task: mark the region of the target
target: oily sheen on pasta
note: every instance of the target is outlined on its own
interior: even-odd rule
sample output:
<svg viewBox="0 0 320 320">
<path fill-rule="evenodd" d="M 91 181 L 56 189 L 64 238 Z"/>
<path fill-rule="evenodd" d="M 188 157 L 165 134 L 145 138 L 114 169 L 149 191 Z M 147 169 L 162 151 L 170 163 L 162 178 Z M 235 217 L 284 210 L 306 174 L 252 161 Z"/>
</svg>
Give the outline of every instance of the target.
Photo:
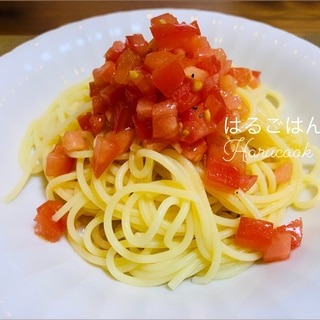
<svg viewBox="0 0 320 320">
<path fill-rule="evenodd" d="M 135 286 L 154 286 L 167 284 L 172 290 L 188 278 L 197 283 L 207 283 L 213 280 L 231 277 L 246 269 L 262 257 L 260 252 L 238 247 L 233 241 L 241 215 L 269 220 L 279 226 L 283 221 L 286 210 L 290 205 L 303 210 L 314 206 L 319 197 L 319 183 L 316 176 L 319 170 L 319 151 L 309 143 L 306 134 L 289 134 L 283 124 L 277 128 L 278 134 L 267 129 L 271 118 L 281 119 L 280 111 L 282 106 L 281 97 L 261 85 L 254 89 L 248 87 L 238 88 L 236 93 L 245 103 L 249 111 L 247 119 L 231 137 L 229 143 L 246 154 L 248 172 L 258 177 L 253 187 L 246 192 L 238 190 L 232 194 L 204 188 L 204 162 L 192 163 L 171 146 L 159 152 L 145 148 L 135 141 L 128 152 L 118 157 L 99 178 L 95 177 L 90 163 L 93 153 L 94 137 L 88 133 L 88 140 L 92 142 L 88 150 L 72 152 L 68 155 L 76 159 L 75 169 L 71 172 L 54 178 L 47 176 L 46 199 L 62 199 L 66 202 L 52 217 L 57 221 L 67 215 L 67 238 L 73 248 L 84 260 L 103 269 L 117 280 Z M 30 176 L 44 171 L 47 155 L 65 131 L 80 128 L 76 117 L 90 110 L 91 104 L 87 80 L 68 89 L 59 96 L 43 115 L 32 123 L 21 145 L 19 160 L 24 172 L 21 182 L 7 199 L 13 199 L 21 190 Z M 278 185 L 273 170 L 282 163 L 283 157 L 271 157 L 275 152 L 298 151 L 302 154 L 308 146 L 314 157 L 312 168 L 306 171 L 301 157 L 290 156 L 293 167 L 292 176 L 289 182 Z M 308 189 L 313 190 L 306 199 L 300 195 Z M 252 126 L 252 119 L 256 119 L 255 127 Z"/>
</svg>

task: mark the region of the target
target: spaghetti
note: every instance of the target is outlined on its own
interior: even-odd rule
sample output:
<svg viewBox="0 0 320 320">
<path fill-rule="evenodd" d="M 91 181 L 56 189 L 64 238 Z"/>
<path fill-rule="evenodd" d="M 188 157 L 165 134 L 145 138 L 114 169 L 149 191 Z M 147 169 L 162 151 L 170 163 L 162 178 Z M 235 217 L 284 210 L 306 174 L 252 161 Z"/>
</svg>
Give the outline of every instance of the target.
<svg viewBox="0 0 320 320">
<path fill-rule="evenodd" d="M 62 199 L 64 204 L 52 217 L 55 222 L 66 216 L 67 238 L 73 248 L 84 260 L 105 270 L 117 280 L 136 286 L 153 286 L 167 284 L 173 290 L 183 281 L 190 278 L 196 283 L 207 283 L 213 280 L 231 277 L 248 268 L 262 256 L 261 252 L 237 246 L 234 242 L 240 215 L 271 221 L 277 226 L 284 222 L 286 209 L 291 206 L 301 209 L 311 208 L 318 203 L 320 196 L 320 185 L 317 176 L 319 171 L 320 151 L 310 144 L 306 133 L 295 135 L 287 131 L 284 123 L 279 123 L 270 130 L 270 119 L 281 119 L 282 100 L 279 95 L 262 85 L 253 88 L 249 86 L 237 87 L 234 96 L 240 98 L 247 111 L 237 127 L 225 121 L 227 144 L 233 152 L 230 157 L 237 153 L 245 155 L 247 174 L 257 176 L 257 180 L 249 190 L 238 189 L 234 192 L 224 192 L 207 186 L 203 183 L 206 169 L 205 159 L 194 163 L 180 153 L 172 144 L 159 151 L 151 150 L 135 139 L 128 151 L 116 157 L 100 177 L 96 177 L 91 166 L 94 151 L 95 137 L 90 131 L 85 132 L 88 146 L 85 150 L 68 152 L 68 157 L 75 159 L 74 170 L 55 177 L 47 176 L 46 197 L 51 200 Z M 24 177 L 6 200 L 12 200 L 17 196 L 31 175 L 45 173 L 47 157 L 66 131 L 80 129 L 78 117 L 93 109 L 88 83 L 93 79 L 87 79 L 62 93 L 42 116 L 33 122 L 23 139 L 19 153 L 19 162 L 24 171 Z M 289 159 L 292 166 L 292 173 L 289 181 L 279 182 L 275 172 Z M 306 148 L 310 149 L 315 159 L 311 169 L 306 171 L 301 157 Z M 277 156 L 280 152 L 287 152 L 287 158 Z M 306 190 L 310 190 L 308 197 L 302 196 Z"/>
</svg>

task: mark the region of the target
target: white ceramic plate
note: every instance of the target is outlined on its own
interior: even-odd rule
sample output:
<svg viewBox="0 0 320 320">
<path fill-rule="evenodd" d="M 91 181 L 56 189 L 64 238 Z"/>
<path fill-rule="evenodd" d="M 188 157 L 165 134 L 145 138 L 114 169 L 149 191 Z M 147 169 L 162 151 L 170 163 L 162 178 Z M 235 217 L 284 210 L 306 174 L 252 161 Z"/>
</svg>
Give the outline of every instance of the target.
<svg viewBox="0 0 320 320">
<path fill-rule="evenodd" d="M 0 319 L 25 318 L 74 318 L 78 319 L 115 318 L 171 318 L 217 318 L 221 319 L 250 318 L 299 318 L 310 319 L 320 317 L 318 297 L 320 286 L 320 212 L 319 208 L 303 212 L 305 232 L 302 246 L 294 252 L 288 261 L 266 265 L 256 265 L 235 278 L 212 282 L 207 285 L 196 285 L 186 282 L 172 292 L 165 287 L 149 288 L 138 288 L 125 285 L 108 278 L 102 271 L 88 264 L 78 257 L 64 240 L 54 244 L 44 242 L 33 234 L 33 220 L 35 209 L 44 199 L 41 180 L 36 178 L 31 180 L 19 198 L 7 205 L 0 204 Z M 319 48 L 290 34 L 260 23 L 218 13 L 192 10 L 169 9 L 122 12 L 76 22 L 44 34 L 26 43 L 0 58 L 0 133 L 1 158 L 0 195 L 5 195 L 16 183 L 21 173 L 17 161 L 17 149 L 22 136 L 32 118 L 39 116 L 59 93 L 68 86 L 87 77 L 93 68 L 103 63 L 103 54 L 113 41 L 134 33 L 141 33 L 150 38 L 149 17 L 169 11 L 182 20 L 189 22 L 193 18 L 197 18 L 203 34 L 207 36 L 213 46 L 224 48 L 228 56 L 235 64 L 248 67 L 262 71 L 262 81 L 285 97 L 287 115 L 294 117 L 300 116 L 306 125 L 311 121 L 312 116 L 320 131 L 319 91 L 320 77 L 320 52 Z M 318 132 L 311 137 L 316 141 Z"/>
</svg>

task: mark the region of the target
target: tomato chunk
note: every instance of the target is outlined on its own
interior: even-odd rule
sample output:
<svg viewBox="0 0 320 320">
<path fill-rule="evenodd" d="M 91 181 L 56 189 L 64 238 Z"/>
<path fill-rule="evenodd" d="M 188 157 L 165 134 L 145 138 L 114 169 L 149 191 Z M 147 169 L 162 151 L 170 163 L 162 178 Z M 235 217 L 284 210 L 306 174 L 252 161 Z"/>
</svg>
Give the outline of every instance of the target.
<svg viewBox="0 0 320 320">
<path fill-rule="evenodd" d="M 161 23 L 150 27 L 152 34 L 157 45 L 160 50 L 171 50 L 179 48 L 183 49 L 187 49 L 187 45 L 190 38 L 196 35 L 200 35 L 199 29 L 195 26 L 191 24 L 181 23 L 174 24 L 170 23 Z"/>
<path fill-rule="evenodd" d="M 239 189 L 247 191 L 254 185 L 257 179 L 257 175 L 246 175 L 246 164 L 243 153 L 238 151 L 233 153 L 228 147 L 230 145 L 217 145 L 211 144 L 208 149 L 206 169 L 204 180 L 204 184 L 208 187 L 229 193 Z"/>
<path fill-rule="evenodd" d="M 133 34 L 135 35 L 126 36 L 126 43 L 128 44 L 129 48 L 135 52 L 140 56 L 144 57 L 148 51 L 149 44 L 148 43 L 144 38 L 142 34 Z"/>
<path fill-rule="evenodd" d="M 167 12 L 168 13 L 161 14 L 152 18 L 151 19 L 151 26 L 159 25 L 168 23 L 170 24 L 174 24 L 178 23 L 178 21 L 176 17 L 175 17 L 171 14 Z"/>
<path fill-rule="evenodd" d="M 215 131 L 215 125 L 210 122 L 209 118 L 207 118 L 207 112 L 202 103 L 198 105 L 188 109 L 180 114 L 180 118 L 182 126 L 182 136 L 181 140 L 184 142 L 191 143 L 197 142 L 196 141 L 205 137 L 211 133 Z"/>
<path fill-rule="evenodd" d="M 64 202 L 59 200 L 48 200 L 37 208 L 37 214 L 34 219 L 36 223 L 34 231 L 38 235 L 51 242 L 55 242 L 59 240 L 64 233 L 66 226 L 66 218 L 61 219 L 58 221 L 53 221 L 52 217 L 64 204 Z"/>
<path fill-rule="evenodd" d="M 266 262 L 270 262 L 288 259 L 290 257 L 291 249 L 291 234 L 288 232 L 281 232 L 274 230 L 272 236 L 272 240 L 270 246 L 267 247 L 264 252 L 263 257 L 263 261 Z"/>
<path fill-rule="evenodd" d="M 246 217 L 241 217 L 236 235 L 235 236 L 235 244 L 263 252 L 263 262 L 270 262 L 284 260 L 289 258 L 292 250 L 300 245 L 302 238 L 302 219 L 300 218 L 273 229 L 273 223 L 263 220 Z"/>
<path fill-rule="evenodd" d="M 303 223 L 301 218 L 298 218 L 286 224 L 280 226 L 276 228 L 278 231 L 282 232 L 286 231 L 290 233 L 291 235 L 291 249 L 294 249 L 300 246 L 302 241 L 303 233 Z"/>
<path fill-rule="evenodd" d="M 127 151 L 132 142 L 134 135 L 134 130 L 124 130 L 117 132 L 110 131 L 104 136 L 100 135 L 96 137 L 96 139 L 93 153 L 92 164 L 93 171 L 96 178 L 99 178 L 116 157 L 122 154 Z"/>
<path fill-rule="evenodd" d="M 273 231 L 273 223 L 264 220 L 247 217 L 241 217 L 240 220 L 237 232 L 235 236 L 235 244 L 264 252 L 272 243 Z"/>
<path fill-rule="evenodd" d="M 293 165 L 292 162 L 286 162 L 274 170 L 274 176 L 275 174 L 277 184 L 284 183 L 290 181 L 292 174 L 293 169 Z"/>
<path fill-rule="evenodd" d="M 88 143 L 82 131 L 80 130 L 69 130 L 71 131 L 66 131 L 62 137 L 61 138 L 63 147 L 67 152 L 78 151 L 84 150 L 88 148 Z"/>
<path fill-rule="evenodd" d="M 154 85 L 168 98 L 170 98 L 175 90 L 182 85 L 185 75 L 184 71 L 179 61 L 175 58 L 173 59 L 166 59 L 163 64 L 155 69 L 152 74 Z"/>
<path fill-rule="evenodd" d="M 51 176 L 56 177 L 70 172 L 73 170 L 74 166 L 76 160 L 75 159 L 68 156 L 65 151 L 62 145 L 58 143 L 54 148 L 48 155 L 46 161 L 46 165 L 45 172 L 47 176 Z"/>
<path fill-rule="evenodd" d="M 158 103 L 153 105 L 152 112 L 152 118 L 153 138 L 157 139 L 170 140 L 176 138 L 179 133 L 179 126 L 177 117 L 178 113 L 177 108 L 177 104 L 173 101 L 169 99 Z"/>
</svg>

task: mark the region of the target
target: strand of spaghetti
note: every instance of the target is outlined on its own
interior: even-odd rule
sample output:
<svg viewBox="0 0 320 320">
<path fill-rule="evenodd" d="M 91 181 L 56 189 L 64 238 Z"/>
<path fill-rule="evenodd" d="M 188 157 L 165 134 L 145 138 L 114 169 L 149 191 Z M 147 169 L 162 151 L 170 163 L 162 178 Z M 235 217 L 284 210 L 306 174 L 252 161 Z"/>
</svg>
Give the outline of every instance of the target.
<svg viewBox="0 0 320 320">
<path fill-rule="evenodd" d="M 153 163 L 153 159 L 149 157 L 145 157 L 140 153 L 137 151 L 141 148 L 138 146 L 133 144 L 130 149 L 135 152 L 130 152 L 128 167 L 129 168 L 132 175 L 139 179 L 147 178 L 150 182 L 152 180 L 152 176 L 149 175 L 152 174 Z"/>
<path fill-rule="evenodd" d="M 179 207 L 179 210 L 172 222 L 167 229 L 167 230 L 164 236 L 164 243 L 168 248 L 173 247 L 175 244 L 174 238 L 176 234 L 181 236 L 181 232 L 185 232 L 185 228 L 183 224 L 183 221 L 185 221 L 186 217 L 190 211 L 190 202 L 188 201 L 182 201 L 182 203 L 178 203 Z"/>
<path fill-rule="evenodd" d="M 82 239 L 76 229 L 77 214 L 80 211 L 87 201 L 87 200 L 82 193 L 77 193 L 74 197 L 65 203 L 64 207 L 70 211 L 68 211 L 67 220 L 67 229 L 68 233 L 73 240 L 79 243 L 82 243 Z M 60 214 L 63 214 L 59 209 L 52 218 L 53 220 L 57 220 L 58 219 Z"/>
<path fill-rule="evenodd" d="M 126 162 L 122 164 L 118 170 L 116 175 L 115 176 L 114 186 L 115 190 L 120 190 L 124 185 L 137 182 L 139 180 L 134 179 L 134 175 L 130 175 L 131 170 L 130 169 L 129 165 L 129 161 L 126 161 Z M 128 181 L 125 180 L 127 179 Z"/>
<path fill-rule="evenodd" d="M 113 221 L 112 217 L 113 215 L 112 213 L 117 201 L 121 199 L 121 196 L 119 199 L 118 193 L 124 193 L 119 190 L 111 200 L 105 212 L 105 216 L 104 225 L 105 232 L 112 247 L 122 256 L 134 262 L 147 263 L 153 263 L 163 259 L 167 259 L 178 254 L 183 251 L 190 242 L 193 237 L 193 225 L 191 217 L 187 215 L 186 224 L 186 232 L 181 242 L 180 242 L 172 249 L 165 251 L 152 254 L 148 256 L 144 256 L 134 252 L 132 252 L 127 248 L 131 247 L 131 243 L 125 240 L 118 239 L 113 231 L 112 221 Z M 129 192 L 133 192 L 132 187 L 137 190 L 137 185 L 133 185 L 122 188 Z M 142 189 L 140 192 L 148 192 Z"/>
<path fill-rule="evenodd" d="M 83 259 L 88 262 L 92 264 L 100 267 L 103 269 L 105 269 L 105 258 L 98 256 L 96 256 L 88 252 L 84 247 L 83 243 L 80 243 L 74 240 L 75 239 L 71 237 L 70 234 L 67 234 L 67 237 L 68 241 L 75 252 Z"/>
<path fill-rule="evenodd" d="M 54 195 L 57 191 L 57 189 L 62 187 L 66 188 L 66 183 L 70 183 L 74 186 L 76 184 L 76 180 L 77 176 L 75 171 L 69 173 L 55 177 L 49 180 L 48 181 L 46 188 L 46 197 L 49 199 L 55 199 Z M 66 192 L 65 195 L 60 197 L 66 200 L 70 197 L 68 196 Z"/>
<path fill-rule="evenodd" d="M 56 127 L 51 133 L 50 136 L 45 136 L 41 142 L 37 147 L 29 160 L 27 164 L 25 164 L 23 174 L 16 186 L 4 199 L 5 202 L 9 202 L 16 198 L 21 191 L 24 187 L 29 179 L 33 171 L 33 168 L 37 166 L 37 162 L 42 158 L 43 150 L 46 145 L 50 143 L 50 141 L 60 134 L 67 126 L 73 122 L 75 118 L 86 112 L 90 110 L 91 106 L 89 103 L 81 106 L 71 117 L 67 118 L 65 122 Z M 50 116 L 47 111 L 43 116 Z M 38 121 L 38 122 L 42 122 L 42 116 Z M 24 140 L 28 138 L 26 136 L 22 142 L 23 146 Z"/>
<path fill-rule="evenodd" d="M 218 271 L 216 275 L 215 280 L 219 280 L 233 277 L 244 271 L 254 264 L 254 261 L 234 261 L 234 260 L 230 262 L 223 265 L 223 267 Z"/>
<path fill-rule="evenodd" d="M 222 244 L 222 250 L 224 254 L 232 258 L 233 259 L 241 261 L 255 261 L 259 260 L 262 256 L 262 253 L 260 252 L 246 252 L 236 247 L 233 247 L 229 245 L 226 245 L 223 241 Z"/>
<path fill-rule="evenodd" d="M 95 229 L 99 227 L 99 225 L 103 225 L 103 216 L 102 214 L 98 216 L 97 216 L 90 221 L 86 226 L 84 229 L 83 236 L 83 240 L 84 246 L 88 252 L 92 254 L 94 256 L 105 258 L 107 253 L 107 248 L 101 249 L 103 248 L 99 248 L 93 243 L 93 239 L 92 235 Z"/>
<path fill-rule="evenodd" d="M 151 224 L 146 226 L 148 228 L 144 233 L 138 232 L 134 235 L 131 229 L 130 219 L 131 207 L 131 202 L 135 202 L 140 199 L 143 194 L 135 194 L 130 197 L 126 204 L 124 208 L 122 220 L 122 226 L 125 238 L 132 244 L 138 247 L 147 247 L 148 243 L 154 238 L 156 234 L 163 234 L 160 229 L 163 227 L 163 221 L 165 221 L 165 216 L 168 212 L 171 206 L 175 205 L 179 205 L 179 199 L 175 197 L 171 196 L 165 199 L 160 205 L 156 213 L 153 215 Z M 180 210 L 177 214 L 174 220 L 171 224 L 171 227 L 174 223 L 174 221 L 179 221 L 178 219 L 182 216 L 182 220 L 184 220 L 189 211 L 184 210 Z M 163 241 L 165 245 L 169 248 L 175 244 L 168 245 L 168 241 L 165 234 Z M 179 227 L 183 221 L 177 226 Z M 181 215 L 182 211 L 183 215 Z"/>
<path fill-rule="evenodd" d="M 311 151 L 311 155 L 310 156 L 306 156 L 307 159 L 303 159 L 306 161 L 302 164 L 304 164 L 304 168 L 308 168 L 308 174 L 315 176 L 320 172 L 320 150 L 314 145 L 309 143 L 308 146 L 309 150 Z M 312 157 L 312 155 L 314 159 L 313 159 L 312 163 L 307 162 L 306 160 L 307 160 Z"/>
<path fill-rule="evenodd" d="M 95 194 L 100 197 L 101 201 L 103 201 L 107 204 L 109 202 L 111 197 L 115 192 L 115 182 L 116 180 L 115 175 L 121 175 L 119 172 L 119 167 L 114 163 L 112 163 L 109 167 L 98 179 L 93 175 L 92 176 L 92 181 L 91 188 L 95 188 L 94 189 Z"/>
<path fill-rule="evenodd" d="M 270 165 L 265 162 L 260 162 L 262 163 L 259 163 L 264 175 L 265 175 L 265 180 L 268 181 L 268 193 L 272 193 L 276 192 L 277 188 L 277 180 L 273 170 L 272 169 Z"/>
<path fill-rule="evenodd" d="M 262 215 L 261 211 L 258 209 L 254 202 L 249 200 L 249 199 L 241 189 L 240 189 L 236 191 L 236 195 L 244 206 L 245 206 L 246 210 L 246 211 L 241 213 L 245 216 L 247 216 L 252 217 L 258 219 L 260 219 Z"/>
<path fill-rule="evenodd" d="M 297 191 L 297 184 L 295 183 L 290 183 L 292 184 L 288 184 L 285 188 L 283 188 L 272 194 L 262 195 L 256 194 L 258 195 L 248 194 L 244 195 L 250 200 L 249 201 L 255 204 L 260 207 L 265 208 L 269 206 L 271 204 L 278 201 L 283 198 L 290 199 L 288 202 L 292 201 Z M 238 195 L 243 195 L 243 191 L 238 193 L 240 194 Z"/>
<path fill-rule="evenodd" d="M 148 281 L 155 278 L 160 278 L 164 275 L 170 275 L 172 281 L 180 272 L 184 273 L 186 268 L 189 265 L 195 262 L 197 266 L 202 265 L 202 270 L 204 266 L 205 268 L 205 263 L 202 259 L 197 249 L 193 248 L 185 251 L 175 256 L 170 259 L 163 260 L 153 264 L 141 264 L 129 271 L 131 275 Z M 189 274 L 184 276 L 183 280 L 190 276 Z"/>
<path fill-rule="evenodd" d="M 76 172 L 77 178 L 79 185 L 80 188 L 86 197 L 97 207 L 102 210 L 105 210 L 106 204 L 100 200 L 97 196 L 92 193 L 94 189 L 90 188 L 87 182 L 87 180 L 85 176 L 85 172 L 88 172 L 91 177 L 92 173 L 91 168 L 85 169 L 84 166 L 85 159 L 81 158 L 78 158 L 76 162 Z M 91 178 L 90 176 L 89 179 Z"/>
<path fill-rule="evenodd" d="M 198 273 L 205 268 L 205 264 L 196 250 L 191 251 L 186 257 L 190 262 L 186 261 L 184 268 L 183 268 L 177 272 L 174 276 L 168 283 L 168 287 L 173 290 L 177 288 L 184 280 L 189 278 Z"/>
<path fill-rule="evenodd" d="M 68 217 L 68 221 L 69 219 L 69 217 L 72 216 L 70 213 L 70 211 L 76 207 L 76 204 L 79 208 L 79 209 L 83 206 L 86 201 L 82 193 L 76 193 L 72 198 L 65 202 L 63 206 L 57 211 L 55 213 L 52 217 L 52 220 L 56 221 L 60 220 L 63 216 L 69 212 Z M 75 217 L 73 216 L 74 221 L 75 219 Z M 80 203 L 81 205 L 81 206 L 79 205 Z M 72 219 L 71 217 L 70 220 Z"/>
<path fill-rule="evenodd" d="M 103 250 L 106 250 L 110 248 L 110 245 L 106 238 L 105 234 L 103 232 L 103 213 L 99 214 L 97 213 L 95 217 L 98 218 L 102 218 L 101 223 L 94 229 L 93 230 L 91 235 L 92 241 L 97 247 Z"/>
<path fill-rule="evenodd" d="M 206 251 L 200 249 L 204 248 L 203 247 L 206 240 L 210 241 L 211 255 L 209 259 L 210 263 L 209 267 L 204 275 L 198 275 L 194 277 L 194 281 L 198 283 L 207 283 L 215 278 L 216 273 L 218 272 L 221 261 L 221 243 L 219 239 L 219 234 L 217 226 L 214 220 L 214 216 L 212 212 L 201 180 L 197 172 L 191 162 L 177 153 L 171 150 L 167 150 L 168 153 L 174 157 L 179 159 L 179 162 L 188 168 L 189 177 L 191 177 L 192 183 L 191 185 L 196 188 L 195 192 L 199 195 L 199 199 L 196 203 L 197 208 L 195 211 L 198 217 L 194 219 L 195 223 L 195 227 L 198 226 L 196 222 L 200 222 L 201 226 L 202 232 L 197 233 L 197 228 L 194 229 L 196 230 L 195 236 L 198 243 L 198 247 L 202 253 Z M 203 227 L 204 222 L 209 226 L 209 230 L 205 230 Z M 209 234 L 203 233 L 203 229 L 204 230 L 209 232 Z M 209 215 L 208 217 L 205 217 L 204 214 Z M 187 186 L 191 184 L 189 183 Z"/>
<path fill-rule="evenodd" d="M 147 281 L 144 279 L 139 279 L 141 278 L 131 276 L 124 273 L 118 268 L 115 261 L 116 261 L 116 257 L 115 257 L 117 253 L 114 249 L 115 248 L 111 248 L 108 251 L 106 259 L 106 263 L 108 270 L 114 278 L 115 278 L 124 283 L 135 286 L 149 287 L 156 286 L 166 283 L 170 280 L 172 276 L 166 274 L 162 276 L 159 278 L 154 278 L 150 279 Z"/>
<path fill-rule="evenodd" d="M 251 173 L 251 174 L 256 175 L 257 175 L 257 179 L 256 184 L 257 185 L 255 189 L 259 191 L 261 195 L 267 195 L 268 193 L 268 185 L 263 172 L 260 165 L 256 163 L 253 163 L 248 166 Z M 250 194 L 250 189 L 249 192 Z"/>
<path fill-rule="evenodd" d="M 206 259 L 217 265 L 220 258 L 221 250 L 218 239 L 219 239 L 218 229 L 215 221 L 214 220 L 214 216 L 212 211 L 201 179 L 193 164 L 184 157 L 176 152 L 177 151 L 167 149 L 163 153 L 171 158 L 176 159 L 178 167 L 182 166 L 184 174 L 184 188 L 191 188 L 193 192 L 197 195 L 197 199 L 192 206 L 192 211 L 194 216 L 195 234 L 201 252 Z M 215 259 L 211 259 L 213 255 Z"/>
<path fill-rule="evenodd" d="M 319 203 L 320 199 L 320 183 L 318 179 L 313 175 L 304 175 L 302 179 L 302 183 L 299 188 L 298 193 L 298 195 L 293 202 L 294 206 L 300 209 L 308 209 L 313 207 Z M 308 195 L 309 199 L 303 199 L 303 194 L 302 196 L 303 191 L 310 191 Z"/>
</svg>

